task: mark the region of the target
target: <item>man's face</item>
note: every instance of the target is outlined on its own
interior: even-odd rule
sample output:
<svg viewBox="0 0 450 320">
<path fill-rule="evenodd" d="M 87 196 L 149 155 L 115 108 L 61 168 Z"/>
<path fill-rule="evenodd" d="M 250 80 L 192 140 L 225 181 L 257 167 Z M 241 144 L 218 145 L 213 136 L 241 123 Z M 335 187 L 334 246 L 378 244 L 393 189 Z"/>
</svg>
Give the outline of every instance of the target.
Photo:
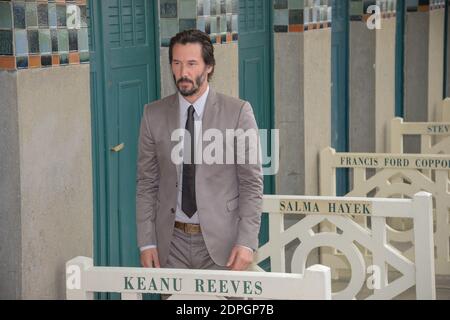
<svg viewBox="0 0 450 320">
<path fill-rule="evenodd" d="M 198 43 L 187 43 L 187 45 L 179 44 L 174 45 L 172 53 L 172 70 L 175 83 L 180 93 L 185 97 L 194 95 L 207 85 L 208 74 L 212 71 L 212 67 L 205 64 L 202 55 L 202 46 Z"/>
</svg>

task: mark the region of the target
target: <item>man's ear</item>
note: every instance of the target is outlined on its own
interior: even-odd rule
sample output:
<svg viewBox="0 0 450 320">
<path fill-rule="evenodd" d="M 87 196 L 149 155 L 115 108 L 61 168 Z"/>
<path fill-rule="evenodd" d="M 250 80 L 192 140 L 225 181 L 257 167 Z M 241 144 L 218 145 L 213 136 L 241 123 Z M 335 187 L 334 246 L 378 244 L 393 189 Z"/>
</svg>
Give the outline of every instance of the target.
<svg viewBox="0 0 450 320">
<path fill-rule="evenodd" d="M 212 72 L 213 68 L 213 66 L 208 65 L 207 68 L 207 73 L 210 74 Z"/>
</svg>

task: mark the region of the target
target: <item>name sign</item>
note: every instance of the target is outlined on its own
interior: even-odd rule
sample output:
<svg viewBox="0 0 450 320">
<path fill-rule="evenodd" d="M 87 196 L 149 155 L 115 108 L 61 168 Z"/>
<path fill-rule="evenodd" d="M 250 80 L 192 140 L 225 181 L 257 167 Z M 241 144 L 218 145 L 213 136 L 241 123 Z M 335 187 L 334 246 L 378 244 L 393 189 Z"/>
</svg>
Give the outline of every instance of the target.
<svg viewBox="0 0 450 320">
<path fill-rule="evenodd" d="M 263 281 L 247 280 L 213 279 L 209 279 L 193 278 L 193 279 L 178 277 L 160 277 L 138 276 L 125 276 L 123 279 L 123 290 L 138 290 L 142 292 L 155 293 L 182 293 L 216 293 L 229 294 L 252 295 L 261 295 L 263 292 Z"/>
<path fill-rule="evenodd" d="M 365 201 L 338 201 L 316 200 L 311 201 L 307 200 L 279 200 L 279 212 L 289 214 L 304 214 L 309 215 L 313 214 L 340 215 L 372 215 L 372 203 Z"/>
<path fill-rule="evenodd" d="M 450 156 L 444 155 L 422 156 L 412 155 L 374 154 L 359 154 L 337 153 L 334 158 L 333 163 L 335 167 L 340 168 L 356 167 L 371 168 L 380 168 L 378 169 L 390 168 L 421 169 L 450 170 Z"/>
<path fill-rule="evenodd" d="M 435 135 L 443 135 L 450 134 L 450 124 L 431 124 L 426 126 L 426 134 Z"/>
</svg>

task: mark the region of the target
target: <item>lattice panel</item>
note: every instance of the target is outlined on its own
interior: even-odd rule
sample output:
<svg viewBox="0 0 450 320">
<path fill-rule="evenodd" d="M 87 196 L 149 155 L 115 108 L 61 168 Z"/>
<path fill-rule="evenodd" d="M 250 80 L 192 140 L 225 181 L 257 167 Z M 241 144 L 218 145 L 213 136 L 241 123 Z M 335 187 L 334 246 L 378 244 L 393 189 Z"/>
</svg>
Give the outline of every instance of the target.
<svg viewBox="0 0 450 320">
<path fill-rule="evenodd" d="M 449 215 L 450 211 L 449 170 L 427 170 L 394 168 L 378 169 L 371 177 L 367 176 L 367 168 L 347 166 L 353 170 L 351 179 L 352 190 L 345 196 L 350 197 L 368 197 L 399 198 L 410 198 L 419 191 L 425 191 L 431 193 L 433 197 L 435 258 L 436 274 L 441 275 L 450 275 L 450 226 Z M 391 243 L 409 259 L 414 260 L 414 239 L 412 231 L 406 220 L 397 220 L 387 226 L 387 240 Z M 335 167 L 326 167 L 324 163 L 331 163 L 333 157 L 338 157 L 333 151 L 329 152 L 323 151 L 321 157 L 321 195 L 333 195 L 336 186 Z M 348 268 L 342 259 L 336 258 L 340 254 L 324 250 L 322 256 L 326 265 L 329 263 L 342 271 Z M 353 220 L 363 227 L 369 227 L 369 220 L 364 217 L 357 217 Z M 357 154 L 360 156 L 375 157 L 377 154 Z M 322 224 L 323 230 L 330 230 L 330 225 Z M 370 253 L 365 251 L 365 260 L 370 259 Z M 328 161 L 322 157 L 329 157 Z"/>
<path fill-rule="evenodd" d="M 333 299 L 355 299 L 368 283 L 369 279 L 368 272 L 373 265 L 378 266 L 377 273 L 379 281 L 379 287 L 371 288 L 370 293 L 365 299 L 393 299 L 416 284 L 416 277 L 420 277 L 414 262 L 387 242 L 387 235 L 388 225 L 384 216 L 372 216 L 371 228 L 364 227 L 347 216 L 328 215 L 320 214 L 308 215 L 290 227 L 285 229 L 283 213 L 270 213 L 269 218 L 269 241 L 257 250 L 257 264 L 270 258 L 271 272 L 286 272 L 286 258 L 284 253 L 286 246 L 296 240 L 300 242 L 293 255 L 290 267 L 293 273 L 300 273 L 304 272 L 309 254 L 317 248 L 333 248 L 343 253 L 347 259 L 351 268 L 351 277 L 348 285 L 343 291 L 333 292 Z M 426 237 L 426 226 L 417 221 L 414 225 L 416 234 Z M 388 265 L 390 269 L 395 269 L 401 276 L 392 281 L 388 282 Z M 317 226 L 325 223 L 334 227 L 328 230 L 315 231 Z M 420 248 L 415 248 L 416 252 L 427 250 L 424 240 Z M 430 227 L 429 242 L 429 248 L 432 244 L 431 232 Z M 424 264 L 432 264 L 432 258 L 430 254 L 430 262 L 421 261 Z M 371 252 L 371 260 L 367 259 L 366 252 Z M 334 262 L 342 257 L 332 256 Z M 402 211 L 401 206 L 395 207 Z M 401 211 L 396 216 L 401 216 Z M 422 296 L 418 291 L 417 295 Z M 423 232 L 419 231 L 421 227 Z"/>
</svg>

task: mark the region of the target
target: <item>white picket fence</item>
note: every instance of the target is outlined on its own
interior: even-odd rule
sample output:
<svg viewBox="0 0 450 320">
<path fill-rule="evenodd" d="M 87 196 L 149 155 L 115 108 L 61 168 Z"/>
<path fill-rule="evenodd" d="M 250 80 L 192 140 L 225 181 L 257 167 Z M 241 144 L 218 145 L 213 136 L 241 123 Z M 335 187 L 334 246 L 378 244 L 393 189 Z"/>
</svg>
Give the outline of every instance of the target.
<svg viewBox="0 0 450 320">
<path fill-rule="evenodd" d="M 200 299 L 204 300 L 221 299 L 228 297 L 238 297 L 248 299 L 290 299 L 327 300 L 331 299 L 331 276 L 329 267 L 315 265 L 307 269 L 301 274 L 246 272 L 207 270 L 173 269 L 111 267 L 94 267 L 92 258 L 82 257 L 76 257 L 66 263 L 66 299 L 93 299 L 96 292 L 120 293 L 123 300 L 137 300 L 142 299 L 142 294 L 147 293 L 171 295 L 169 299 Z"/>
<path fill-rule="evenodd" d="M 449 215 L 450 203 L 450 193 L 448 192 L 450 155 L 392 154 L 358 153 L 336 153 L 332 148 L 326 148 L 321 152 L 320 161 L 320 189 L 321 195 L 336 195 L 336 168 L 352 168 L 351 181 L 352 190 L 345 196 L 354 197 L 365 197 L 369 196 L 388 198 L 412 198 L 417 192 L 424 191 L 432 194 L 434 205 L 434 247 L 436 274 L 441 275 L 450 275 L 449 243 L 450 235 Z M 417 243 L 414 236 L 415 224 L 413 229 L 406 230 L 395 228 L 391 225 L 387 225 L 388 235 L 388 240 L 391 244 L 395 242 L 402 244 L 396 247 L 404 253 L 407 258 L 413 260 Z M 367 227 L 367 219 L 357 218 L 358 223 Z M 376 169 L 375 173 L 370 178 L 367 174 L 367 169 Z M 435 167 L 438 163 L 443 165 Z"/>
<path fill-rule="evenodd" d="M 432 224 L 432 199 L 430 193 L 420 192 L 415 195 L 413 199 L 395 199 L 340 197 L 282 196 L 264 196 L 263 212 L 269 212 L 269 242 L 258 249 L 256 264 L 270 258 L 271 272 L 286 272 L 285 247 L 297 238 L 300 242 L 293 255 L 290 267 L 292 273 L 304 273 L 308 256 L 315 248 L 334 248 L 343 253 L 350 263 L 351 271 L 351 278 L 348 285 L 344 290 L 333 293 L 333 299 L 354 299 L 368 282 L 367 272 L 374 272 L 373 276 L 378 278 L 378 283 L 371 288 L 372 292 L 366 299 L 392 299 L 415 285 L 417 299 L 435 299 L 435 289 Z M 412 262 L 388 243 L 386 235 L 387 217 L 406 217 L 414 219 L 413 233 L 417 243 L 414 249 L 416 259 Z M 359 216 L 370 216 L 372 223 L 371 228 L 364 228 L 352 219 L 351 212 Z M 342 266 L 342 256 L 327 255 L 321 263 L 336 267 Z M 284 214 L 297 214 L 305 216 L 289 228 L 285 228 Z M 397 279 L 388 283 L 387 263 L 403 274 Z M 317 231 L 316 227 L 326 221 L 342 231 L 338 233 L 337 228 Z M 372 253 L 370 266 L 358 246 L 362 246 Z"/>
</svg>

